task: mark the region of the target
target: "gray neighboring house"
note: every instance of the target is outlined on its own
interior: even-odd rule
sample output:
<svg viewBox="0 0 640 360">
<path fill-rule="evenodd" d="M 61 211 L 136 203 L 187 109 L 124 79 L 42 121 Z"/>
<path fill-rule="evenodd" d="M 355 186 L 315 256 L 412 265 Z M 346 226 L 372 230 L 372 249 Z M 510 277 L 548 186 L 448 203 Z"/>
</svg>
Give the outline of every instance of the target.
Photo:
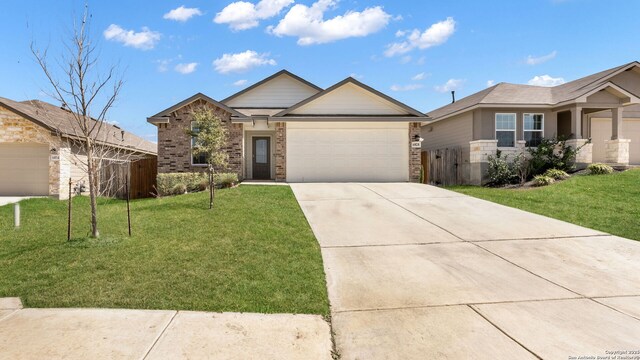
<svg viewBox="0 0 640 360">
<path fill-rule="evenodd" d="M 566 137 L 568 145 L 579 147 L 592 140 L 579 151 L 576 160 L 578 167 L 584 167 L 591 163 L 600 162 L 616 166 L 640 165 L 640 63 L 635 61 L 554 87 L 545 87 L 504 83 L 500 83 L 450 104 L 427 113 L 432 120 L 422 127 L 423 150 L 434 150 L 459 147 L 463 149 L 463 183 L 479 185 L 485 183 L 489 156 L 499 150 L 507 154 L 514 154 L 536 144 L 543 138 Z"/>
</svg>

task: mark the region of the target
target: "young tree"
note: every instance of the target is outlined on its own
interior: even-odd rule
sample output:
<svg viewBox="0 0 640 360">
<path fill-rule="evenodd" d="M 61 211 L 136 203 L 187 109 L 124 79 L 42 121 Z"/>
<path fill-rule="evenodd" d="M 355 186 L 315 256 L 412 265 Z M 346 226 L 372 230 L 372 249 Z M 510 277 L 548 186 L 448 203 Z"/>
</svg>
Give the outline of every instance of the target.
<svg viewBox="0 0 640 360">
<path fill-rule="evenodd" d="M 97 198 L 100 194 L 100 170 L 106 159 L 117 159 L 121 162 L 128 162 L 128 152 L 119 147 L 124 138 L 124 132 L 120 134 L 112 133 L 111 128 L 106 122 L 107 115 L 117 98 L 124 82 L 116 73 L 116 67 L 112 66 L 103 72 L 98 66 L 99 55 L 91 38 L 88 22 L 90 18 L 88 7 L 86 6 L 78 24 L 75 20 L 69 39 L 62 44 L 64 49 L 62 56 L 56 63 L 59 67 L 50 67 L 48 61 L 47 50 L 39 50 L 32 41 L 31 48 L 32 53 L 52 88 L 46 93 L 61 104 L 62 108 L 68 110 L 71 115 L 63 119 L 56 119 L 58 123 L 55 130 L 60 142 L 69 147 L 81 149 L 83 155 L 71 154 L 86 172 L 89 190 L 91 215 L 91 237 L 99 237 L 97 206 Z"/>
<path fill-rule="evenodd" d="M 227 142 L 227 132 L 226 128 L 222 126 L 222 121 L 211 109 L 204 106 L 201 106 L 194 109 L 192 113 L 192 121 L 191 128 L 188 132 L 194 139 L 194 145 L 192 149 L 193 155 L 204 155 L 207 163 L 207 171 L 208 175 L 210 196 L 209 201 L 209 209 L 213 208 L 215 182 L 214 177 L 216 170 L 227 166 L 228 162 L 228 155 L 225 149 Z"/>
</svg>

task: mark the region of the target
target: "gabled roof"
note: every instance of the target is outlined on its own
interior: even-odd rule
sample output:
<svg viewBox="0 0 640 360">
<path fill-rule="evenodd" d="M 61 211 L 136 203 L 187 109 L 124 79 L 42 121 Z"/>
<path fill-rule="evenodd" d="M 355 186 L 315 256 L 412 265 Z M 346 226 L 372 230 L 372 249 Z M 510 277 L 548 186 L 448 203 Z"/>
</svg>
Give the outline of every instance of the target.
<svg viewBox="0 0 640 360">
<path fill-rule="evenodd" d="M 425 114 L 373 88 L 360 82 L 352 77 L 348 77 L 334 85 L 286 109 L 272 116 L 275 117 L 282 117 L 287 115 L 293 111 L 302 107 L 312 102 L 317 99 L 322 97 L 347 84 L 352 84 L 385 100 L 401 108 L 411 115 L 419 117 L 425 117 Z"/>
<path fill-rule="evenodd" d="M 198 100 L 202 100 L 210 103 L 232 114 L 232 116 L 240 117 L 244 117 L 246 116 L 237 111 L 227 106 L 222 103 L 217 101 L 210 97 L 200 92 L 166 109 L 152 116 L 147 118 L 147 121 L 154 124 L 166 122 L 171 113 L 181 108 Z"/>
<path fill-rule="evenodd" d="M 292 78 L 297 81 L 302 83 L 318 91 L 322 91 L 323 89 L 312 83 L 288 71 L 283 69 L 272 75 L 244 89 L 226 98 L 221 101 L 222 103 L 226 103 L 231 100 L 252 90 L 278 77 L 282 75 L 286 75 Z"/>
<path fill-rule="evenodd" d="M 61 136 L 70 138 L 77 137 L 80 132 L 76 125 L 75 116 L 71 111 L 40 100 L 31 100 L 19 102 L 0 97 L 0 105 L 21 116 L 29 120 L 34 122 L 48 130 L 54 132 L 59 132 Z M 104 121 L 100 126 L 96 139 L 106 144 L 141 152 L 152 154 L 157 154 L 157 145 L 154 143 L 139 137 L 129 132 L 125 132 L 119 127 Z M 89 121 L 96 121 L 92 119 Z"/>
<path fill-rule="evenodd" d="M 473 108 L 480 105 L 505 106 L 553 106 L 578 99 L 597 89 L 612 87 L 622 92 L 627 92 L 608 81 L 614 76 L 622 72 L 636 67 L 640 67 L 640 63 L 635 61 L 554 87 L 546 87 L 505 83 L 500 83 L 459 100 L 453 103 L 434 110 L 428 113 L 431 118 L 438 120 Z"/>
</svg>

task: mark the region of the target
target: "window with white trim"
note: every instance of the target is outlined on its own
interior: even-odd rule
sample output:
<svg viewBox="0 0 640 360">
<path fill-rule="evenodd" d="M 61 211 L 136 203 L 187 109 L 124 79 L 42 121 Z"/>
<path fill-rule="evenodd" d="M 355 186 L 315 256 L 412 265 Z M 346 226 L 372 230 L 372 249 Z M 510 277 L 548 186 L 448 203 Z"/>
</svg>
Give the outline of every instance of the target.
<svg viewBox="0 0 640 360">
<path fill-rule="evenodd" d="M 207 163 L 205 154 L 193 154 L 193 150 L 192 153 L 192 160 L 191 164 L 194 165 L 206 165 Z M 194 122 L 191 122 L 191 129 L 192 133 L 196 133 L 196 135 L 199 131 L 199 130 L 197 126 L 195 126 Z M 196 137 L 192 136 L 191 141 L 191 149 L 193 149 L 196 145 Z"/>
<path fill-rule="evenodd" d="M 523 118 L 524 139 L 526 142 L 526 146 L 531 147 L 537 147 L 541 142 L 543 138 L 544 124 L 544 114 L 538 113 L 524 113 Z"/>
<path fill-rule="evenodd" d="M 498 142 L 498 147 L 515 147 L 516 133 L 516 113 L 496 113 L 495 118 L 495 137 Z"/>
</svg>

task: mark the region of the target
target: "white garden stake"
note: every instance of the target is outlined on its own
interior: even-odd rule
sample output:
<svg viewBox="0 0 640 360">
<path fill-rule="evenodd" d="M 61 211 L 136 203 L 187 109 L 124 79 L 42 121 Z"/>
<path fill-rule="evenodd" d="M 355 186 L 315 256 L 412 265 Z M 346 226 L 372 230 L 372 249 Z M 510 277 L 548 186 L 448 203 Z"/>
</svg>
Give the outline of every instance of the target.
<svg viewBox="0 0 640 360">
<path fill-rule="evenodd" d="M 19 203 L 15 203 L 14 206 L 14 224 L 16 228 L 20 227 L 20 207 Z"/>
</svg>

